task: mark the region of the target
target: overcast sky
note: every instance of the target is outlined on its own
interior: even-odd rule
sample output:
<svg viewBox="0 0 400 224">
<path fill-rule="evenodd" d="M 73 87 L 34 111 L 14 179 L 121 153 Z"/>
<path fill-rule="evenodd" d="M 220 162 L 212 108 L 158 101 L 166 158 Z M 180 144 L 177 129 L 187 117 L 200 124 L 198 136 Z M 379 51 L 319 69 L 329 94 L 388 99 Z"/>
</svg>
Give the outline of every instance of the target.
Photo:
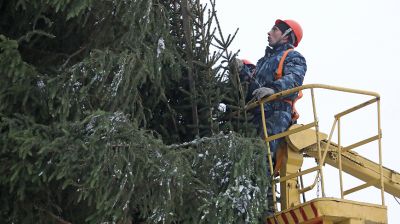
<svg viewBox="0 0 400 224">
<path fill-rule="evenodd" d="M 399 158 L 400 150 L 397 133 L 400 127 L 400 108 L 398 96 L 400 96 L 400 79 L 399 58 L 400 46 L 398 42 L 400 38 L 400 1 L 392 0 L 337 0 L 333 1 L 309 0 L 300 1 L 296 0 L 278 1 L 248 0 L 244 1 L 230 0 L 216 0 L 217 13 L 223 31 L 226 35 L 232 33 L 239 27 L 239 31 L 230 50 L 235 52 L 240 49 L 239 58 L 246 58 L 256 63 L 259 58 L 263 56 L 267 41 L 267 34 L 276 19 L 295 19 L 302 25 L 304 32 L 303 39 L 297 50 L 303 54 L 307 61 L 308 69 L 305 79 L 304 84 L 318 83 L 378 92 L 381 96 L 381 110 L 383 137 L 383 165 L 399 172 L 400 168 Z M 321 123 L 321 131 L 328 133 L 333 122 L 333 115 L 345 109 L 365 101 L 371 98 L 316 90 L 318 116 Z M 376 103 L 362 111 L 358 112 L 342 121 L 343 144 L 348 145 L 377 134 L 377 124 Z M 337 170 L 330 168 L 325 168 L 326 190 L 327 196 L 338 197 L 339 180 Z M 400 223 L 400 206 L 391 195 L 385 193 L 385 200 L 388 207 L 388 217 L 389 223 Z M 380 204 L 380 191 L 371 188 L 362 193 L 351 195 L 345 199 L 358 200 Z M 300 123 L 307 123 L 311 122 L 312 115 L 309 102 L 309 92 L 305 92 L 305 98 L 298 105 L 301 114 Z M 377 144 L 372 142 L 356 152 L 378 162 Z M 348 176 L 344 176 L 345 190 L 362 183 Z M 316 196 L 316 191 L 306 196 L 310 199 Z"/>
</svg>

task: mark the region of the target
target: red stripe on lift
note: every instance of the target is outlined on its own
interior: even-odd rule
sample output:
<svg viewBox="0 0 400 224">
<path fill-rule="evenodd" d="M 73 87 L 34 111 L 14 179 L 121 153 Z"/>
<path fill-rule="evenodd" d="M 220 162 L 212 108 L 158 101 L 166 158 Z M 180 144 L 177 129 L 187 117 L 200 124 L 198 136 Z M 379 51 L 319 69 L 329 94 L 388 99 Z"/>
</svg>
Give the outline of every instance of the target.
<svg viewBox="0 0 400 224">
<path fill-rule="evenodd" d="M 315 217 L 318 217 L 318 212 L 313 202 L 311 202 L 311 207 L 314 213 Z"/>
<path fill-rule="evenodd" d="M 295 210 L 291 210 L 290 212 L 291 216 L 293 219 L 295 223 L 299 223 L 299 221 L 294 211 Z"/>
<path fill-rule="evenodd" d="M 303 208 L 304 207 L 300 207 L 299 209 L 304 221 L 307 221 L 308 219 L 306 214 Z"/>
<path fill-rule="evenodd" d="M 281 215 L 283 220 L 285 224 L 289 224 L 288 220 L 286 216 L 286 213 L 282 213 Z"/>
</svg>

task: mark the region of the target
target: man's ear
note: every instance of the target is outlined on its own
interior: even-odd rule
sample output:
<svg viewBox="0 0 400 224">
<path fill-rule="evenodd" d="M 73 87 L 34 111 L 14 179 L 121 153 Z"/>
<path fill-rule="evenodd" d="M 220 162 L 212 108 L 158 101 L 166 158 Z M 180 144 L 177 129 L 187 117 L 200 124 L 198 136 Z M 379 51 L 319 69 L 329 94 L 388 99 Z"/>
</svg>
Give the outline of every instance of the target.
<svg viewBox="0 0 400 224">
<path fill-rule="evenodd" d="M 289 41 L 290 36 L 288 35 L 287 35 L 283 37 L 282 42 L 286 43 L 290 42 Z"/>
</svg>

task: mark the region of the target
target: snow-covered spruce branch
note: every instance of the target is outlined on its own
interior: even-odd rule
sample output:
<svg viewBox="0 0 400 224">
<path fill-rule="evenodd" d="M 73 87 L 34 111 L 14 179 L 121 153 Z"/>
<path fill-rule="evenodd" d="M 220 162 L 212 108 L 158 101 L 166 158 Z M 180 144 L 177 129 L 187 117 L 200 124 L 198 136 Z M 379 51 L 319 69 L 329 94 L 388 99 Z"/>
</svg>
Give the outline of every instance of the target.
<svg viewBox="0 0 400 224">
<path fill-rule="evenodd" d="M 233 132 L 228 133 L 230 134 L 224 135 L 220 135 L 222 134 L 215 136 L 211 137 L 207 137 L 197 138 L 189 142 L 185 142 L 180 144 L 173 144 L 166 147 L 168 148 L 176 148 L 185 147 L 193 145 L 199 145 L 197 144 L 213 141 L 218 140 L 231 138 L 234 136 Z"/>
</svg>

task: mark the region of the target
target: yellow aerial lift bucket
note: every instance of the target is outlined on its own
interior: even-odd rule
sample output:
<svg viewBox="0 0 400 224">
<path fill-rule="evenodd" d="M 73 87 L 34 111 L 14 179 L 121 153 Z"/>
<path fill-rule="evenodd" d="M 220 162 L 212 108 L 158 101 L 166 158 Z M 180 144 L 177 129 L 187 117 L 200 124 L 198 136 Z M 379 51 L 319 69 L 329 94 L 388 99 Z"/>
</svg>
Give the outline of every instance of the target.
<svg viewBox="0 0 400 224">
<path fill-rule="evenodd" d="M 339 87 L 319 84 L 310 84 L 284 91 L 262 99 L 246 106 L 246 110 L 259 106 L 262 114 L 264 137 L 266 144 L 270 173 L 274 174 L 269 144 L 272 140 L 285 137 L 287 144 L 280 149 L 282 157 L 277 158 L 277 163 L 282 164 L 279 171 L 280 178 L 275 178 L 272 184 L 273 197 L 275 212 L 272 216 L 265 217 L 265 223 L 272 224 L 293 224 L 297 223 L 310 224 L 364 224 L 387 223 L 387 210 L 384 200 L 384 191 L 400 198 L 400 174 L 383 166 L 382 161 L 380 111 L 380 99 L 379 94 L 372 92 Z M 311 93 L 314 121 L 304 125 L 294 125 L 285 132 L 271 136 L 267 136 L 267 129 L 265 125 L 265 116 L 263 106 L 265 102 L 271 101 L 298 91 L 309 89 Z M 372 99 L 336 114 L 329 136 L 319 132 L 319 128 L 314 97 L 314 89 L 319 89 L 317 88 L 371 96 Z M 376 135 L 343 148 L 340 143 L 340 118 L 373 103 L 377 104 L 378 131 Z M 339 183 L 341 198 L 325 198 L 323 167 L 325 162 L 339 169 Z M 370 186 L 375 186 L 381 190 L 381 205 L 346 200 L 345 196 Z M 352 149 L 373 141 L 378 141 L 378 162 L 374 162 L 355 153 Z M 319 179 L 321 182 L 322 198 L 301 202 L 300 196 L 315 187 Z M 347 190 L 343 190 L 343 171 L 365 182 L 359 186 Z M 300 188 L 299 180 L 302 176 L 311 173 L 316 173 L 315 181 L 312 185 Z M 316 158 L 317 166 L 305 170 L 301 170 L 304 155 Z M 280 183 L 280 199 L 281 211 L 277 211 L 275 183 Z M 331 142 L 332 136 L 337 126 L 338 140 L 337 144 Z"/>
</svg>

